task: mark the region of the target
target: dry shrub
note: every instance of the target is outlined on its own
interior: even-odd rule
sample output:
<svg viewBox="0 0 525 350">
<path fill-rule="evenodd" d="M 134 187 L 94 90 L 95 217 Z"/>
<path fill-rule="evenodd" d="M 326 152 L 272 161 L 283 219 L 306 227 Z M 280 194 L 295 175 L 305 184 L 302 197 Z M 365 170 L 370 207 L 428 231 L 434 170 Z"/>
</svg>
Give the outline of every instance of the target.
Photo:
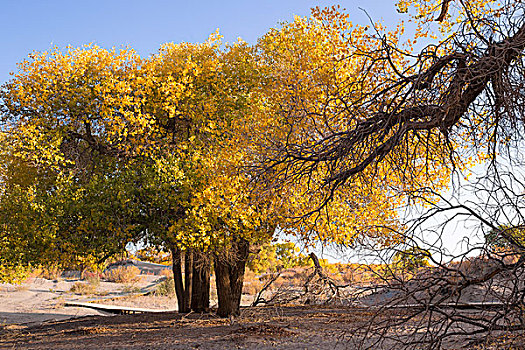
<svg viewBox="0 0 525 350">
<path fill-rule="evenodd" d="M 339 273 L 334 273 L 336 274 L 331 274 L 329 277 L 335 282 L 337 283 L 335 284 L 341 285 L 345 284 L 345 282 L 343 276 Z"/>
<path fill-rule="evenodd" d="M 254 281 L 246 282 L 243 284 L 243 288 L 242 293 L 248 295 L 255 295 L 262 289 L 263 285 L 262 281 L 256 280 Z"/>
<path fill-rule="evenodd" d="M 281 271 L 277 277 L 275 274 L 265 274 L 260 276 L 258 280 L 254 284 L 257 290 L 257 292 L 262 289 L 265 284 L 272 282 L 267 288 L 268 291 L 273 291 L 293 289 L 301 288 L 306 281 L 307 277 L 311 272 L 308 268 L 300 267 L 292 268 Z"/>
<path fill-rule="evenodd" d="M 173 278 L 173 271 L 171 269 L 165 268 L 166 269 L 162 269 L 159 274 L 161 276 L 163 276 L 167 278 Z"/>
<path fill-rule="evenodd" d="M 250 295 L 254 295 L 258 293 L 264 284 L 257 276 L 252 270 L 247 269 L 245 273 L 242 293 L 245 294 Z"/>
<path fill-rule="evenodd" d="M 89 284 L 91 283 L 79 282 L 75 282 L 72 287 L 71 287 L 69 292 L 72 293 L 84 295 L 87 294 L 93 294 L 95 293 L 97 289 L 97 285 Z"/>
<path fill-rule="evenodd" d="M 285 271 L 282 276 L 283 282 L 282 280 L 281 285 L 288 287 L 299 287 L 303 286 L 306 281 L 309 275 L 311 274 L 312 270 L 308 268 L 297 268 Z"/>
<path fill-rule="evenodd" d="M 63 270 L 57 265 L 52 265 L 54 266 L 50 266 L 42 268 L 42 270 L 40 274 L 40 277 L 50 280 L 57 280 L 62 276 Z"/>
<path fill-rule="evenodd" d="M 270 286 L 268 289 L 271 290 L 283 289 L 285 287 L 289 286 L 291 281 L 289 280 L 291 279 L 285 279 L 282 277 L 278 277 Z"/>
<path fill-rule="evenodd" d="M 255 295 L 258 293 L 259 289 L 254 285 L 250 282 L 246 283 L 246 281 L 243 285 L 242 292 L 242 294 L 247 295 Z"/>
<path fill-rule="evenodd" d="M 342 280 L 346 284 L 358 285 L 369 284 L 374 284 L 383 283 L 384 276 L 387 276 L 390 269 L 387 265 L 377 264 L 371 264 L 367 265 L 361 264 L 347 264 L 342 266 L 339 270 L 341 275 Z"/>
<path fill-rule="evenodd" d="M 82 279 L 91 284 L 96 284 L 97 286 L 100 282 L 101 277 L 102 277 L 100 273 L 96 272 L 88 271 L 83 271 L 81 277 Z"/>
<path fill-rule="evenodd" d="M 114 268 L 113 268 L 104 272 L 103 276 L 106 281 L 118 283 L 133 283 L 139 281 L 140 269 L 135 266 L 119 266 Z"/>
<path fill-rule="evenodd" d="M 28 278 L 32 277 L 28 268 L 21 266 L 13 265 L 9 266 L 0 264 L 0 281 L 11 283 L 19 284 L 25 282 Z"/>
<path fill-rule="evenodd" d="M 291 288 L 293 289 L 298 288 L 302 288 L 306 282 L 311 271 L 308 273 L 306 273 L 302 271 L 299 271 L 293 274 L 281 276 L 280 278 L 276 280 L 275 287 L 284 288 Z"/>
<path fill-rule="evenodd" d="M 251 282 L 257 280 L 258 280 L 257 274 L 251 270 L 247 269 L 246 270 L 244 276 L 244 282 Z"/>
<path fill-rule="evenodd" d="M 70 289 L 70 293 L 83 294 L 95 294 L 97 289 L 100 284 L 99 274 L 95 273 L 83 272 L 84 282 L 75 282 Z"/>
<path fill-rule="evenodd" d="M 493 260 L 486 259 L 479 257 L 475 257 L 473 258 L 461 261 L 457 266 L 459 270 L 463 273 L 467 275 L 472 276 L 484 275 L 498 267 L 498 262 Z"/>
<path fill-rule="evenodd" d="M 127 284 L 122 288 L 122 292 L 124 293 L 133 294 L 140 293 L 142 292 L 140 288 L 136 286 Z"/>
<path fill-rule="evenodd" d="M 357 277 L 355 271 L 348 269 L 347 271 L 343 272 L 342 277 L 343 281 L 346 283 L 353 283 Z"/>
<path fill-rule="evenodd" d="M 163 281 L 159 283 L 154 292 L 154 295 L 159 296 L 174 296 L 175 294 L 175 290 L 174 281 L 173 277 L 168 277 Z"/>
</svg>

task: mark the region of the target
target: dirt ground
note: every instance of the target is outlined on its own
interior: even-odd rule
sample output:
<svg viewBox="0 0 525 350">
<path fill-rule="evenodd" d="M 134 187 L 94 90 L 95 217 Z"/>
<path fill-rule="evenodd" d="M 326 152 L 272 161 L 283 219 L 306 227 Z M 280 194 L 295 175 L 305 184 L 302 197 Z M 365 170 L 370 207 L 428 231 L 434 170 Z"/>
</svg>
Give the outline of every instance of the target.
<svg viewBox="0 0 525 350">
<path fill-rule="evenodd" d="M 0 330 L 0 349 L 7 349 L 335 349 L 353 349 L 355 345 L 350 342 L 352 328 L 367 321 L 368 311 L 346 308 L 313 307 L 274 307 L 244 308 L 240 317 L 235 319 L 221 319 L 211 315 L 190 314 L 185 316 L 175 313 L 124 315 L 106 317 L 102 316 L 88 316 L 67 321 L 54 321 L 32 326 L 9 325 Z"/>
<path fill-rule="evenodd" d="M 182 316 L 177 313 L 165 313 L 126 315 L 113 315 L 87 308 L 64 306 L 65 301 L 89 301 L 95 299 L 97 303 L 155 309 L 168 309 L 176 307 L 176 300 L 171 297 L 131 295 L 123 297 L 124 284 L 101 282 L 97 290 L 98 295 L 79 295 L 69 292 L 76 280 L 47 280 L 38 278 L 21 285 L 0 284 L 0 349 L 277 349 L 348 349 L 346 337 L 350 326 L 355 326 L 359 317 L 365 314 L 352 309 L 310 307 L 306 308 L 295 307 L 243 308 L 242 315 L 236 319 L 220 319 L 211 314 L 204 315 L 192 314 Z M 134 287 L 144 288 L 154 283 L 155 276 L 145 276 Z"/>
<path fill-rule="evenodd" d="M 0 349 L 134 349 L 138 350 L 155 349 L 316 349 L 324 350 L 356 349 L 361 338 L 357 336 L 359 327 L 366 325 L 372 314 L 369 310 L 361 308 L 309 306 L 283 306 L 279 307 L 253 307 L 243 308 L 240 317 L 233 319 L 222 319 L 210 314 L 195 314 L 181 315 L 177 313 L 144 314 L 108 316 L 86 316 L 69 320 L 44 322 L 38 325 L 26 326 L 13 324 L 0 327 Z M 496 340 L 490 346 L 476 347 L 466 339 L 459 339 L 444 345 L 441 349 L 522 349 L 521 345 L 512 347 L 503 347 L 501 340 Z M 371 349 L 398 349 L 396 345 L 387 343 L 377 346 L 372 346 Z M 368 345 L 372 344 L 373 339 L 367 339 Z"/>
<path fill-rule="evenodd" d="M 397 349 L 402 347 L 388 340 L 410 332 L 409 328 L 397 329 L 383 337 L 386 341 L 379 345 L 373 337 L 363 336 L 363 332 L 373 316 L 376 322 L 388 319 L 403 318 L 405 310 L 399 309 L 378 311 L 373 305 L 388 299 L 388 293 L 380 292 L 364 297 L 361 306 L 323 306 L 315 305 L 299 306 L 287 305 L 260 307 L 243 307 L 239 318 L 221 319 L 212 314 L 193 314 L 182 315 L 175 312 L 147 313 L 128 315 L 114 315 L 88 308 L 64 306 L 66 301 L 92 301 L 103 304 L 163 310 L 176 308 L 176 299 L 168 297 L 151 295 L 137 295 L 129 294 L 130 285 L 105 282 L 100 282 L 95 295 L 80 295 L 71 293 L 70 289 L 79 280 L 48 280 L 37 278 L 21 285 L 0 284 L 0 349 L 234 349 L 318 349 L 322 350 L 357 349 L 359 345 L 367 345 L 371 349 Z M 439 348 L 446 349 L 525 349 L 525 335 L 513 335 L 524 339 L 508 347 L 504 345 L 507 340 L 494 339 L 490 345 L 475 346 L 474 338 L 452 338 Z M 159 281 L 159 276 L 143 275 L 131 289 L 143 291 L 154 288 Z M 474 289 L 468 299 L 478 300 Z M 243 304 L 248 305 L 250 300 L 246 299 Z M 253 297 L 245 294 L 244 298 Z"/>
<path fill-rule="evenodd" d="M 97 295 L 81 295 L 69 292 L 71 288 L 78 280 L 73 279 L 49 280 L 41 278 L 35 278 L 21 285 L 7 284 L 0 284 L 0 326 L 13 324 L 34 325 L 47 321 L 62 320 L 91 315 L 105 315 L 105 313 L 86 308 L 74 307 L 64 307 L 65 301 L 90 301 L 94 299 L 104 299 L 122 296 L 126 289 L 131 287 L 126 284 L 103 282 L 97 287 Z M 153 276 L 143 275 L 132 287 L 139 289 L 144 289 L 154 285 L 159 276 Z M 168 308 L 173 305 L 164 300 L 162 305 L 148 303 L 148 307 L 153 309 L 157 308 L 162 309 Z"/>
</svg>

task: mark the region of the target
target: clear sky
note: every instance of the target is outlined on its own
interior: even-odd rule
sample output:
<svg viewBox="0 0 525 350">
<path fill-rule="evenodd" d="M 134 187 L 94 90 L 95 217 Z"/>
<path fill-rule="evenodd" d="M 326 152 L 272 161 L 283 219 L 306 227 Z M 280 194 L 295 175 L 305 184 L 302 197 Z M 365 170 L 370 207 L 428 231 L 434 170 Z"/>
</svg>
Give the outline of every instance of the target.
<svg viewBox="0 0 525 350">
<path fill-rule="evenodd" d="M 44 51 L 54 47 L 79 46 L 90 43 L 95 43 L 105 48 L 128 46 L 134 48 L 141 56 L 147 56 L 155 52 L 163 42 L 202 42 L 218 28 L 227 41 L 234 41 L 239 37 L 252 44 L 270 28 L 278 26 L 279 22 L 292 20 L 294 15 L 306 16 L 310 14 L 310 8 L 316 6 L 324 7 L 338 4 L 347 9 L 351 20 L 356 23 L 369 24 L 366 14 L 360 8 L 364 9 L 375 20 L 384 20 L 386 24 L 396 23 L 398 17 L 393 0 L 345 0 L 335 1 L 289 0 L 214 0 L 190 1 L 167 0 L 9 0 L 1 0 L 0 23 L 1 43 L 0 68 L 0 84 L 9 79 L 9 72 L 16 70 L 16 63 L 21 61 L 32 51 Z"/>
</svg>

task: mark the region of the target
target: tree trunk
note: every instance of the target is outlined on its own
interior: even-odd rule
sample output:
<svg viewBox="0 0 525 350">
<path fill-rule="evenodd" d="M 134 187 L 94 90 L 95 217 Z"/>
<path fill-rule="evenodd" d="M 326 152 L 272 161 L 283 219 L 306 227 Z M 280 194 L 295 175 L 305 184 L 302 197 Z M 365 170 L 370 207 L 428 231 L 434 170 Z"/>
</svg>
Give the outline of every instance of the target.
<svg viewBox="0 0 525 350">
<path fill-rule="evenodd" d="M 193 278 L 191 305 L 191 310 L 195 312 L 209 312 L 210 279 L 211 267 L 208 259 L 203 253 L 194 253 Z"/>
<path fill-rule="evenodd" d="M 243 239 L 239 244 L 237 254 L 237 260 L 233 265 L 231 269 L 230 276 L 230 281 L 232 284 L 232 289 L 234 297 L 234 314 L 239 314 L 240 310 L 240 305 L 241 301 L 245 270 L 246 265 L 249 255 L 249 245 L 248 241 Z"/>
<path fill-rule="evenodd" d="M 233 313 L 233 298 L 230 280 L 230 275 L 228 265 L 226 261 L 221 261 L 222 259 L 216 256 L 215 261 L 215 267 L 216 283 L 218 302 L 219 308 L 218 306 L 217 314 L 222 317 L 226 317 Z"/>
<path fill-rule="evenodd" d="M 193 262 L 193 252 L 190 250 L 186 250 L 185 255 L 184 283 L 184 308 L 181 312 L 190 312 L 191 308 L 190 309 L 192 296 L 193 276 L 194 265 Z"/>
<path fill-rule="evenodd" d="M 217 291 L 219 305 L 217 314 L 222 317 L 227 317 L 233 315 L 238 315 L 240 312 L 240 305 L 245 268 L 249 253 L 249 244 L 247 240 L 243 239 L 239 239 L 239 241 L 232 244 L 231 253 L 229 257 L 219 256 L 215 256 L 215 267 Z"/>
<path fill-rule="evenodd" d="M 172 265 L 174 280 L 175 290 L 177 299 L 178 307 L 179 312 L 184 312 L 185 308 L 185 296 L 183 282 L 182 274 L 182 270 L 181 251 L 175 247 L 171 247 L 172 261 Z"/>
<path fill-rule="evenodd" d="M 184 254 L 184 260 L 181 250 L 175 247 L 170 248 L 172 255 L 174 281 L 179 313 L 187 313 L 191 311 L 200 312 L 205 312 L 209 311 L 210 281 L 210 272 L 211 268 L 209 260 L 203 253 L 195 252 L 191 250 L 187 250 Z M 182 269 L 183 259 L 184 261 L 184 277 Z"/>
</svg>

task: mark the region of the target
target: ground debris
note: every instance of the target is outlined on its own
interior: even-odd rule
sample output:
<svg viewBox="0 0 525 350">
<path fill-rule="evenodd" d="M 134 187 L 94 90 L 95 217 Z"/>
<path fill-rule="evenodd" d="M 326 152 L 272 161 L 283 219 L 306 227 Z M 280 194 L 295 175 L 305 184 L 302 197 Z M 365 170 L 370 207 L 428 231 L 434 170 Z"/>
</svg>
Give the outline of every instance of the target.
<svg viewBox="0 0 525 350">
<path fill-rule="evenodd" d="M 289 336 L 293 335 L 297 333 L 284 326 L 275 325 L 268 323 L 257 323 L 259 324 L 247 325 L 242 325 L 237 329 L 232 331 L 232 333 L 238 334 L 240 333 L 245 335 L 254 336 L 274 336 L 272 337 Z"/>
</svg>

